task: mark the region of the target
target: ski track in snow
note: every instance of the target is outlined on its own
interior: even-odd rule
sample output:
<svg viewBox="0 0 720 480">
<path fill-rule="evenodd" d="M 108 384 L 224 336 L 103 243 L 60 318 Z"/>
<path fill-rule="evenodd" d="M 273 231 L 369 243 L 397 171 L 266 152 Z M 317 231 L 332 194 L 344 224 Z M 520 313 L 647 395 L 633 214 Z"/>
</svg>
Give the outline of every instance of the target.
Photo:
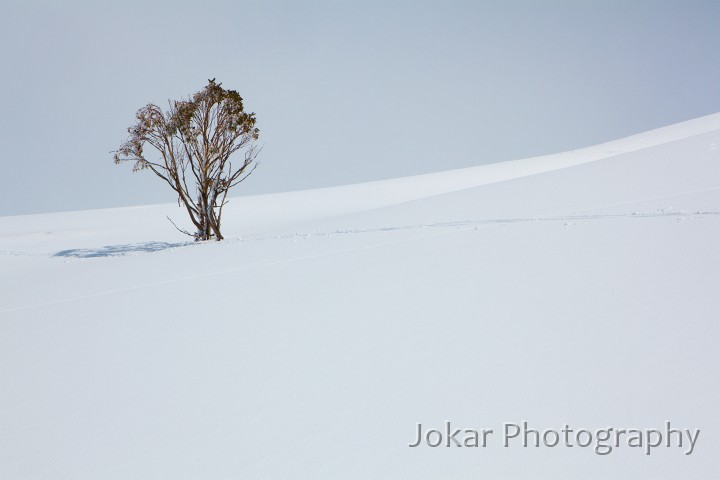
<svg viewBox="0 0 720 480">
<path fill-rule="evenodd" d="M 626 219 L 677 218 L 720 217 L 720 211 L 676 212 L 659 212 L 643 213 L 636 212 L 621 214 L 584 214 L 538 217 L 495 219 L 482 219 L 431 223 L 358 229 L 341 229 L 325 232 L 320 231 L 269 236 L 252 239 L 227 239 L 226 243 L 251 243 L 278 240 L 291 240 L 332 237 L 339 235 L 348 235 L 380 233 L 426 229 L 453 229 L 428 235 L 393 240 L 357 248 L 344 249 L 320 254 L 308 255 L 247 265 L 240 267 L 174 278 L 86 295 L 37 304 L 21 306 L 0 310 L 1 314 L 60 304 L 68 303 L 152 287 L 162 286 L 240 272 L 253 269 L 326 257 L 379 248 L 399 243 L 409 242 L 414 240 L 475 229 L 481 226 L 541 222 L 557 222 Z M 189 242 L 185 244 L 168 244 L 167 250 L 198 245 Z M 163 250 L 146 249 L 137 251 L 146 253 Z M 90 258 L 103 256 L 90 254 L 78 258 Z M 13 255 L 23 255 L 17 252 L 0 252 Z M 97 250 L 100 251 L 114 248 L 107 246 Z M 64 250 L 50 256 L 61 256 Z M 92 253 L 93 249 L 77 249 Z M 119 245 L 117 250 L 123 250 Z M 39 256 L 48 257 L 44 254 Z"/>
<path fill-rule="evenodd" d="M 300 233 L 285 235 L 262 237 L 246 241 L 248 242 L 261 240 L 282 239 L 302 239 L 316 237 L 329 237 L 337 235 L 348 234 L 378 233 L 427 228 L 443 228 L 464 227 L 486 225 L 500 225 L 518 223 L 571 221 L 580 220 L 580 221 L 625 218 L 647 218 L 670 217 L 680 218 L 710 216 L 720 216 L 720 211 L 704 211 L 689 213 L 682 212 L 670 213 L 666 212 L 650 213 L 609 214 L 575 215 L 497 219 L 483 219 L 416 224 L 399 226 L 390 226 L 361 229 L 340 229 L 326 232 L 320 231 L 309 233 Z"/>
<path fill-rule="evenodd" d="M 720 216 L 720 211 L 673 212 L 657 211 L 655 212 L 635 212 L 619 214 L 573 214 L 553 216 L 486 219 L 473 219 L 443 222 L 409 224 L 405 225 L 391 225 L 368 228 L 357 228 L 339 229 L 326 231 L 318 230 L 311 232 L 300 232 L 289 234 L 270 235 L 247 238 L 226 238 L 225 243 L 252 243 L 279 240 L 303 240 L 313 238 L 355 234 L 384 233 L 431 228 L 445 228 L 474 227 L 486 225 L 502 225 L 519 223 L 583 221 L 632 218 L 636 219 L 659 218 L 678 218 L 676 219 Z M 89 248 L 67 249 L 53 253 L 41 252 L 0 251 L 0 255 L 32 257 L 98 258 L 136 255 L 201 245 L 194 242 L 177 242 L 173 243 L 149 241 L 145 242 L 116 245 L 108 245 L 97 248 Z"/>
<path fill-rule="evenodd" d="M 258 268 L 284 264 L 340 255 L 379 248 L 395 244 L 416 240 L 418 236 L 368 245 L 363 247 L 358 247 L 317 254 L 301 256 L 266 262 L 256 263 L 240 267 L 172 278 L 155 282 L 151 282 L 124 288 L 114 289 L 87 295 L 79 296 L 48 302 L 9 308 L 0 310 L 0 313 L 7 313 L 67 303 L 110 295 L 153 287 L 168 285 L 222 275 L 230 274 Z M 428 235 L 423 238 L 442 235 L 453 232 L 439 232 L 432 235 Z M 269 239 L 276 239 L 279 237 L 269 237 Z M 228 244 L 234 241 L 229 239 Z M 242 239 L 235 242 L 243 242 Z"/>
</svg>

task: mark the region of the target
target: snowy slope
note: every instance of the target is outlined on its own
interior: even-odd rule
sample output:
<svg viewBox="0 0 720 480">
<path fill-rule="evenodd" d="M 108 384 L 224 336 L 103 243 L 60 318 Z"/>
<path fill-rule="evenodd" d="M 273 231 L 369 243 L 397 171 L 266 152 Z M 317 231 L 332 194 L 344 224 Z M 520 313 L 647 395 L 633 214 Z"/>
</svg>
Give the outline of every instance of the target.
<svg viewBox="0 0 720 480">
<path fill-rule="evenodd" d="M 190 245 L 164 218 L 184 219 L 175 204 L 0 218 L 0 479 L 221 478 L 711 478 L 719 471 L 720 349 L 720 114 L 578 151 L 414 177 L 308 191 L 235 198 L 226 210 L 226 242 Z M 656 448 L 649 457 L 641 449 L 619 448 L 602 457 L 587 448 L 502 448 L 502 423 L 525 421 L 538 428 L 561 428 L 564 422 L 582 428 L 660 428 L 667 419 L 675 426 L 702 430 L 692 456 L 677 448 Z M 485 448 L 409 448 L 417 423 L 439 428 L 447 419 L 457 426 L 495 429 L 497 438 Z"/>
</svg>

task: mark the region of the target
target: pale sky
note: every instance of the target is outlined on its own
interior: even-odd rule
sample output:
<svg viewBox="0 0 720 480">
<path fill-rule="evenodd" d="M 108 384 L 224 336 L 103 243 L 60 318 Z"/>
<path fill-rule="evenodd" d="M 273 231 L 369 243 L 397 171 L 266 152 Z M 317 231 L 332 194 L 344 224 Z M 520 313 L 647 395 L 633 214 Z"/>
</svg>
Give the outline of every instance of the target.
<svg viewBox="0 0 720 480">
<path fill-rule="evenodd" d="M 257 114 L 263 148 L 257 172 L 232 193 L 238 195 L 305 189 L 438 171 L 562 151 L 587 146 L 720 111 L 720 1 L 607 0 L 585 1 L 321 1 L 63 1 L 5 0 L 0 8 L 0 94 L 3 100 L 0 121 L 0 215 L 98 208 L 174 201 L 173 191 L 148 172 L 131 174 L 130 165 L 114 166 L 110 153 L 125 139 L 136 110 L 148 102 L 162 104 L 197 91 L 213 78 L 244 96 L 246 107 Z"/>
</svg>

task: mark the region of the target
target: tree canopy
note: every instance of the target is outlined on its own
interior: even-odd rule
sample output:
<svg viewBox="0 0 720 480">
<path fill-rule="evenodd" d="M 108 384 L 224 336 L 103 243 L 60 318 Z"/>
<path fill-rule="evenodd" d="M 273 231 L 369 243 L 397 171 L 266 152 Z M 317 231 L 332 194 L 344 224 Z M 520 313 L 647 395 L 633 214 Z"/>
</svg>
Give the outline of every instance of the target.
<svg viewBox="0 0 720 480">
<path fill-rule="evenodd" d="M 228 191 L 248 177 L 258 165 L 256 161 L 258 151 L 255 142 L 259 137 L 255 114 L 245 112 L 242 97 L 234 90 L 226 90 L 212 78 L 203 89 L 185 100 L 169 101 L 169 109 L 165 112 L 152 102 L 137 111 L 135 124 L 128 128 L 129 137 L 113 155 L 115 163 L 133 162 L 133 171 L 150 170 L 169 185 L 178 194 L 178 204 L 185 208 L 195 228 L 194 233 L 178 228 L 182 232 L 192 236 L 197 240 L 223 239 L 220 228 L 223 208 L 226 204 Z"/>
</svg>

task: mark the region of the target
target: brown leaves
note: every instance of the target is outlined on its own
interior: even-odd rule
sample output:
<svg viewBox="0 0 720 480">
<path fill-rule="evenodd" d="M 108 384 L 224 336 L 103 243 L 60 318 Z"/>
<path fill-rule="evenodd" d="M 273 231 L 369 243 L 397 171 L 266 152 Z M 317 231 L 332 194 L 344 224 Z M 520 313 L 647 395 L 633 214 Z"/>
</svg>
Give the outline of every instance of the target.
<svg viewBox="0 0 720 480">
<path fill-rule="evenodd" d="M 242 97 L 234 90 L 226 90 L 213 79 L 208 81 L 208 85 L 188 99 L 169 102 L 169 110 L 165 113 L 157 106 L 151 103 L 137 111 L 135 124 L 128 128 L 129 137 L 113 155 L 113 162 L 134 161 L 133 171 L 149 169 L 178 193 L 180 203 L 184 205 L 197 231 L 194 235 L 197 240 L 220 239 L 220 219 L 228 190 L 242 181 L 254 170 L 257 151 L 253 143 L 259 138 L 255 114 L 245 112 Z M 245 148 L 245 154 L 238 167 L 233 168 L 230 158 L 235 152 Z M 145 157 L 144 145 L 150 145 L 157 158 Z"/>
</svg>

